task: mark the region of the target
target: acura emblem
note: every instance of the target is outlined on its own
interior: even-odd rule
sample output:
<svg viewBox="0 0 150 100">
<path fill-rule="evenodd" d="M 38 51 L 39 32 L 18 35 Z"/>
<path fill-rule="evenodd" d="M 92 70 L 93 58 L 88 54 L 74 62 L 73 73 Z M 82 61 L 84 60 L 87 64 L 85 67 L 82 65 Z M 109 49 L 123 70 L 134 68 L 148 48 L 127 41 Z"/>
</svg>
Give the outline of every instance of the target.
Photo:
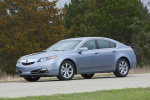
<svg viewBox="0 0 150 100">
<path fill-rule="evenodd" d="M 28 63 L 28 60 L 26 60 L 26 63 Z"/>
</svg>

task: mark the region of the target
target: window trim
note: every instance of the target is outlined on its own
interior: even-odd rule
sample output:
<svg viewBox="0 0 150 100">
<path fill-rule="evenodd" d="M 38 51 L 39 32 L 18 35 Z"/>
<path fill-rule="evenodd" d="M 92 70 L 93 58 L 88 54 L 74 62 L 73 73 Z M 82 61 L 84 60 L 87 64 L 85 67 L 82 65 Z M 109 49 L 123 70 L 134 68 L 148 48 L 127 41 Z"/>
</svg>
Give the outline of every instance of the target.
<svg viewBox="0 0 150 100">
<path fill-rule="evenodd" d="M 99 49 L 98 45 L 96 43 L 96 39 L 87 39 L 87 40 L 83 42 L 79 48 L 80 48 L 87 42 L 91 40 L 93 40 L 95 44 L 96 48 L 96 49 L 89 50 L 87 51 L 98 50 Z"/>
<path fill-rule="evenodd" d="M 118 44 L 113 42 L 109 40 L 103 39 L 97 39 L 95 40 L 98 46 L 98 49 L 109 49 L 114 48 L 118 48 Z M 100 48 L 99 43 L 98 45 L 98 40 L 101 40 L 108 41 L 110 48 Z M 116 46 L 117 47 L 111 47 L 110 42 L 114 43 Z"/>
</svg>

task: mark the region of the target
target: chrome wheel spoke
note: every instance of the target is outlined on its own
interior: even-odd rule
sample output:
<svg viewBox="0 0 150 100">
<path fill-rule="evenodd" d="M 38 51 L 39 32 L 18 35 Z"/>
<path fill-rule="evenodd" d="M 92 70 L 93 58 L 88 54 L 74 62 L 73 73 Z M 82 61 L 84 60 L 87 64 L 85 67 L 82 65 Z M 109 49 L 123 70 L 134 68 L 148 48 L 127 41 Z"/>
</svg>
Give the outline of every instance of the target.
<svg viewBox="0 0 150 100">
<path fill-rule="evenodd" d="M 122 67 L 120 65 L 119 70 L 122 70 Z"/>
<path fill-rule="evenodd" d="M 64 71 L 66 70 L 61 70 L 62 73 L 66 72 Z"/>
<path fill-rule="evenodd" d="M 64 73 L 64 77 L 67 77 L 67 73 L 65 71 Z"/>
<path fill-rule="evenodd" d="M 66 71 L 67 77 L 70 77 L 70 74 L 67 72 Z"/>
<path fill-rule="evenodd" d="M 63 71 L 65 68 L 66 70 L 65 66 L 62 66 Z"/>
<path fill-rule="evenodd" d="M 72 73 L 73 73 L 73 70 L 70 70 L 67 72 Z"/>
<path fill-rule="evenodd" d="M 72 67 L 72 66 L 69 65 L 68 70 L 73 68 Z"/>
<path fill-rule="evenodd" d="M 128 70 L 128 66 L 126 62 L 125 61 L 121 61 L 119 64 L 119 70 L 120 74 L 124 75 L 127 74 Z"/>
<path fill-rule="evenodd" d="M 123 71 L 122 68 L 120 72 L 122 75 Z"/>
<path fill-rule="evenodd" d="M 67 64 L 66 62 L 65 67 L 68 68 L 68 63 Z"/>
</svg>

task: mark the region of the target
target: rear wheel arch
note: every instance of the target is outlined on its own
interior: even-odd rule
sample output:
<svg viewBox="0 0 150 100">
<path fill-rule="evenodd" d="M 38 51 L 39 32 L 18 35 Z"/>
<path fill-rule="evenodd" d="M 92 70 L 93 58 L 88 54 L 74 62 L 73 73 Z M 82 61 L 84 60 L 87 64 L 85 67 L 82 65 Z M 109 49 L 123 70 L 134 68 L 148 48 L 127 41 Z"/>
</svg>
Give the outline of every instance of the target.
<svg viewBox="0 0 150 100">
<path fill-rule="evenodd" d="M 127 58 L 121 57 L 122 58 L 118 59 L 116 66 L 116 71 L 115 69 L 114 75 L 117 77 L 126 77 L 128 74 L 130 67 L 130 65 Z"/>
<path fill-rule="evenodd" d="M 129 70 L 130 68 L 130 62 L 128 58 L 123 56 L 119 58 L 117 62 L 121 59 L 125 59 L 127 61 L 129 65 Z"/>
</svg>

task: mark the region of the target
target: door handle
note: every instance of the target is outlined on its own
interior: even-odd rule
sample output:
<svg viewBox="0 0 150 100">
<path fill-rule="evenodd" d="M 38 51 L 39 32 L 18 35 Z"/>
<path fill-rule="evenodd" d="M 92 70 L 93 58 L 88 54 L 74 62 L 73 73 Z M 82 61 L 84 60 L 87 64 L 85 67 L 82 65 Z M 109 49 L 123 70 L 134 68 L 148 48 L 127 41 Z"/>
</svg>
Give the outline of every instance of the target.
<svg viewBox="0 0 150 100">
<path fill-rule="evenodd" d="M 95 54 L 99 54 L 99 52 L 95 52 L 97 53 L 93 53 Z"/>
<path fill-rule="evenodd" d="M 113 51 L 113 53 L 116 53 L 118 51 Z"/>
</svg>

